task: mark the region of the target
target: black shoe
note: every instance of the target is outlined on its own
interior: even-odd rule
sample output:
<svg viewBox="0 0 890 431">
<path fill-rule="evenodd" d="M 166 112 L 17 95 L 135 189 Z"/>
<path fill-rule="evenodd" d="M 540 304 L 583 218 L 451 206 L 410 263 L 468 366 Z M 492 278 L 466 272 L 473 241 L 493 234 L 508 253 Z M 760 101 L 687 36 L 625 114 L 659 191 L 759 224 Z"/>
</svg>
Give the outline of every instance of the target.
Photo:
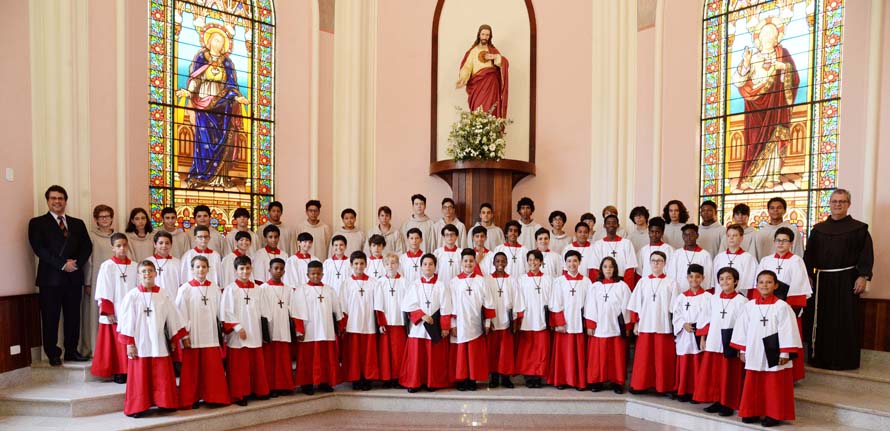
<svg viewBox="0 0 890 431">
<path fill-rule="evenodd" d="M 352 389 L 355 391 L 359 390 L 363 387 L 362 386 L 360 381 L 353 381 L 352 384 Z"/>
<path fill-rule="evenodd" d="M 372 389 L 372 384 L 370 380 L 363 380 L 361 388 L 362 391 L 368 391 Z"/>
<path fill-rule="evenodd" d="M 306 395 L 310 395 L 310 396 L 315 394 L 315 389 L 314 391 L 313 385 L 302 385 L 301 388 L 301 392 Z"/>
<path fill-rule="evenodd" d="M 615 394 L 623 394 L 624 392 L 624 386 L 616 383 L 614 385 L 613 383 L 612 389 Z"/>
<path fill-rule="evenodd" d="M 254 398 L 257 400 L 269 400 L 270 398 L 270 394 L 266 394 L 259 396 L 259 395 Z"/>
<path fill-rule="evenodd" d="M 490 388 L 498 388 L 499 386 L 499 375 L 496 373 L 492 373 L 490 377 L 489 383 L 488 386 Z"/>
<path fill-rule="evenodd" d="M 248 402 L 246 398 L 242 398 L 242 399 L 235 401 L 235 404 L 243 407 L 248 405 Z"/>
<path fill-rule="evenodd" d="M 332 386 L 326 383 L 325 383 L 318 385 L 318 390 L 322 392 L 329 393 L 333 392 L 334 390 Z"/>
<path fill-rule="evenodd" d="M 561 384 L 563 385 L 558 385 L 557 388 L 559 390 L 563 390 L 569 387 L 569 385 Z"/>
<path fill-rule="evenodd" d="M 631 387 L 629 387 L 628 390 L 629 393 L 633 395 L 638 395 L 646 393 L 646 390 L 638 390 L 634 389 Z"/>
<path fill-rule="evenodd" d="M 720 411 L 721 411 L 722 406 L 720 403 L 716 402 L 705 408 L 704 409 L 705 412 L 710 413 L 716 413 Z"/>
<path fill-rule="evenodd" d="M 437 388 L 425 387 L 425 390 L 428 392 L 436 392 L 437 390 Z"/>
<path fill-rule="evenodd" d="M 159 412 L 164 413 L 172 413 L 177 411 L 177 409 L 173 408 L 158 408 Z"/>
<path fill-rule="evenodd" d="M 725 417 L 731 416 L 735 413 L 733 409 L 726 406 L 721 406 L 719 413 L 720 416 Z"/>
<path fill-rule="evenodd" d="M 515 387 L 511 380 L 509 376 L 502 375 L 501 378 L 501 385 L 507 388 L 511 389 Z"/>
<path fill-rule="evenodd" d="M 191 408 L 194 409 L 198 409 L 200 406 L 200 401 L 196 401 L 192 406 Z"/>
<path fill-rule="evenodd" d="M 764 417 L 761 423 L 762 427 L 774 427 L 780 425 L 780 421 L 769 417 Z"/>
<path fill-rule="evenodd" d="M 535 386 L 536 378 L 530 376 L 526 376 L 525 379 L 525 384 L 527 388 L 535 388 Z"/>
<path fill-rule="evenodd" d="M 57 357 L 53 357 L 55 358 L 49 358 L 49 364 L 54 367 L 57 367 L 62 366 L 62 362 L 61 358 Z"/>
<path fill-rule="evenodd" d="M 407 392 L 410 393 L 416 393 L 421 389 L 417 388 L 407 388 Z"/>
<path fill-rule="evenodd" d="M 588 389 L 584 386 L 578 386 L 580 387 L 575 387 L 576 391 L 585 391 Z"/>
<path fill-rule="evenodd" d="M 603 384 L 601 383 L 595 383 L 590 386 L 590 390 L 593 392 L 599 392 L 603 390 Z"/>
<path fill-rule="evenodd" d="M 690 394 L 685 394 L 683 395 L 679 395 L 676 397 L 677 401 L 682 402 L 688 402 L 692 401 L 692 395 Z"/>
<path fill-rule="evenodd" d="M 476 391 L 478 387 L 476 381 L 467 381 L 466 386 L 468 391 Z"/>
<path fill-rule="evenodd" d="M 121 384 L 126 384 L 127 380 L 127 375 L 125 374 L 115 374 L 114 373 L 113 378 L 114 383 Z"/>
<path fill-rule="evenodd" d="M 75 351 L 75 352 L 70 353 L 66 353 L 64 356 L 64 360 L 66 361 L 81 362 L 85 362 L 90 360 L 89 357 L 85 356 L 82 355 Z"/>
<path fill-rule="evenodd" d="M 276 398 L 279 396 L 279 392 L 276 390 L 272 390 L 269 395 L 270 398 Z"/>
<path fill-rule="evenodd" d="M 760 421 L 760 417 L 745 417 L 741 418 L 742 422 L 748 424 L 755 423 L 759 421 Z"/>
<path fill-rule="evenodd" d="M 382 385 L 382 388 L 385 389 L 390 389 L 394 387 L 392 380 L 385 380 Z"/>
<path fill-rule="evenodd" d="M 140 412 L 128 415 L 129 417 L 134 418 L 140 418 L 144 417 L 147 411 L 144 411 Z"/>
</svg>

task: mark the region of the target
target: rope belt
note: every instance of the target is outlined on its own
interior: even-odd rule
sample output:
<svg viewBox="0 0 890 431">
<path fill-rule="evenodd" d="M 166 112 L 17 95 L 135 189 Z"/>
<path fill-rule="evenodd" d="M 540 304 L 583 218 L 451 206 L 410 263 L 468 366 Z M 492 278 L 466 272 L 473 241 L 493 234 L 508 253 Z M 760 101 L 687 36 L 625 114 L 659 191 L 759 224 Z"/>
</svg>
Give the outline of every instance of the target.
<svg viewBox="0 0 890 431">
<path fill-rule="evenodd" d="M 819 295 L 820 277 L 821 273 L 838 273 L 856 269 L 855 265 L 842 268 L 824 269 L 814 268 L 816 279 L 814 295 L 815 296 L 814 313 L 813 325 L 811 337 L 811 349 L 812 355 L 815 355 L 816 349 L 816 338 L 818 322 L 818 314 L 819 308 L 818 304 L 819 300 Z"/>
</svg>

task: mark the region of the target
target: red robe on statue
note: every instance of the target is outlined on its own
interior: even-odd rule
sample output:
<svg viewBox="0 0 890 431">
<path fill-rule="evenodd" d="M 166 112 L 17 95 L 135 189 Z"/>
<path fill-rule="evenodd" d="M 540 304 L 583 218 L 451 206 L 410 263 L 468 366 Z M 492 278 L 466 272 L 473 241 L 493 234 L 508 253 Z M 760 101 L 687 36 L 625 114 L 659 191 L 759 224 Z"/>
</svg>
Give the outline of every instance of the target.
<svg viewBox="0 0 890 431">
<path fill-rule="evenodd" d="M 485 111 L 499 118 L 506 118 L 508 97 L 508 76 L 509 63 L 506 57 L 501 56 L 501 66 L 488 67 L 472 75 L 466 85 L 469 109 L 473 111 L 480 107 Z M 475 45 L 465 53 L 460 65 L 462 69 Z M 490 43 L 487 48 L 493 54 L 501 55 L 499 50 Z M 494 105 L 495 109 L 491 110 Z"/>
</svg>

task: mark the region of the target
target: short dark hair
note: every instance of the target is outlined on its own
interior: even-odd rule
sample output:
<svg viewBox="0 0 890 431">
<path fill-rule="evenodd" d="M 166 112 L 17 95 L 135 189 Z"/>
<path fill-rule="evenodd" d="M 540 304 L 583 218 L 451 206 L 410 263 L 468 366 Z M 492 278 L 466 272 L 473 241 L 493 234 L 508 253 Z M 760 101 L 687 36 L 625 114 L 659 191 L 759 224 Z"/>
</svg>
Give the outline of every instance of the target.
<svg viewBox="0 0 890 431">
<path fill-rule="evenodd" d="M 345 244 L 343 245 L 348 245 L 348 242 L 345 236 L 341 235 L 337 234 L 339 235 L 334 235 L 331 240 L 331 245 L 332 245 L 337 241 L 341 241 Z"/>
<path fill-rule="evenodd" d="M 475 251 L 471 248 L 466 248 L 462 250 L 460 254 L 462 258 L 466 256 L 472 256 L 475 260 L 476 255 Z"/>
<path fill-rule="evenodd" d="M 280 235 L 280 230 L 277 225 L 272 224 L 268 224 L 263 230 L 263 237 L 269 236 L 268 235 L 271 231 Z"/>
<path fill-rule="evenodd" d="M 269 268 L 271 268 L 273 264 L 279 263 L 283 265 L 286 265 L 286 262 L 282 259 L 277 257 L 272 259 L 269 262 Z"/>
<path fill-rule="evenodd" d="M 706 200 L 701 203 L 700 208 L 702 208 L 706 206 L 708 206 L 712 207 L 715 211 L 718 209 L 717 205 L 714 201 L 710 200 Z"/>
<path fill-rule="evenodd" d="M 193 213 L 196 217 L 199 212 L 206 212 L 210 216 L 211 212 L 210 208 L 206 205 L 201 204 L 203 205 L 198 205 L 194 207 Z"/>
<path fill-rule="evenodd" d="M 235 237 L 235 242 L 239 241 L 242 239 L 247 239 L 251 241 L 252 241 L 252 237 L 249 232 L 243 231 L 237 231 L 235 234 L 234 239 Z"/>
<path fill-rule="evenodd" d="M 176 210 L 172 207 L 164 207 L 161 211 L 161 215 L 162 219 L 166 214 L 177 214 Z"/>
<path fill-rule="evenodd" d="M 764 270 L 757 274 L 756 280 L 757 279 L 761 278 L 759 277 L 765 275 L 772 277 L 774 281 L 774 283 L 778 284 L 779 282 L 778 275 L 777 277 L 776 273 L 770 270 Z"/>
<path fill-rule="evenodd" d="M 131 210 L 128 220 L 128 223 L 125 232 L 131 233 L 135 233 L 136 229 L 135 224 L 132 222 L 136 215 L 141 214 L 145 215 L 146 219 L 146 224 L 144 228 L 146 233 L 153 233 L 153 225 L 150 217 L 147 211 L 144 208 L 138 207 Z"/>
<path fill-rule="evenodd" d="M 233 263 L 233 267 L 237 270 L 239 266 L 252 265 L 252 261 L 250 257 L 245 255 L 241 255 L 243 256 L 238 256 L 234 259 Z"/>
<path fill-rule="evenodd" d="M 684 232 L 688 230 L 692 230 L 696 232 L 697 233 L 699 232 L 699 228 L 697 225 L 690 223 L 686 223 L 688 224 L 683 225 L 680 232 Z"/>
<path fill-rule="evenodd" d="M 63 195 L 65 201 L 69 200 L 68 199 L 68 195 L 67 192 L 62 186 L 58 185 L 50 185 L 45 192 L 45 200 L 48 200 L 51 192 L 55 192 L 59 193 Z"/>
<path fill-rule="evenodd" d="M 341 219 L 345 217 L 346 214 L 352 214 L 354 217 L 358 215 L 357 214 L 355 210 L 351 208 L 347 208 L 341 211 Z"/>
<path fill-rule="evenodd" d="M 540 250 L 534 249 L 529 251 L 526 254 L 526 260 L 528 260 L 528 258 L 533 256 L 534 257 L 539 260 L 543 260 L 543 254 Z"/>
<path fill-rule="evenodd" d="M 597 219 L 594 214 L 593 214 L 589 212 L 585 212 L 580 216 L 579 221 L 583 222 L 586 220 L 592 220 L 595 224 Z"/>
<path fill-rule="evenodd" d="M 375 234 L 370 237 L 368 241 L 369 245 L 379 245 L 384 246 L 386 245 L 386 241 L 384 236 L 379 234 Z"/>
<path fill-rule="evenodd" d="M 778 237 L 778 235 L 782 234 L 787 235 L 792 243 L 795 241 L 795 236 L 796 236 L 793 230 L 787 227 L 784 226 L 777 229 L 774 235 L 774 239 Z"/>
<path fill-rule="evenodd" d="M 199 232 L 205 231 L 209 233 L 210 233 L 210 227 L 205 225 L 194 225 L 193 230 L 195 235 Z"/>
<path fill-rule="evenodd" d="M 137 268 L 138 269 L 142 267 L 150 267 L 155 270 L 157 269 L 157 268 L 154 262 L 150 260 L 146 259 L 144 259 L 138 263 Z"/>
<path fill-rule="evenodd" d="M 732 275 L 737 283 L 740 277 L 739 271 L 735 269 L 735 268 L 727 266 L 720 269 L 717 274 L 718 280 L 719 281 L 720 276 L 725 273 L 728 273 Z"/>
<path fill-rule="evenodd" d="M 648 220 L 650 216 L 648 209 L 644 206 L 637 206 L 632 209 L 629 214 L 629 218 L 632 223 L 635 223 L 634 219 L 638 216 L 642 216 Z"/>
<path fill-rule="evenodd" d="M 588 231 L 590 230 L 590 226 L 588 226 L 585 222 L 581 221 L 580 221 L 575 225 L 574 230 L 576 232 L 581 228 L 587 229 Z"/>
<path fill-rule="evenodd" d="M 496 260 L 499 256 L 504 258 L 505 262 L 507 260 L 507 256 L 506 253 L 502 252 L 498 252 L 494 254 L 492 261 L 494 261 L 495 258 Z"/>
<path fill-rule="evenodd" d="M 249 219 L 252 219 L 250 211 L 245 208 L 240 208 L 240 207 L 236 209 L 235 210 L 233 214 L 233 219 L 236 219 L 240 217 L 245 217 Z"/>
<path fill-rule="evenodd" d="M 650 254 L 650 260 L 652 256 L 659 256 L 666 261 L 667 260 L 667 256 L 663 251 L 659 250 L 656 250 L 651 253 Z"/>
<path fill-rule="evenodd" d="M 535 206 L 534 202 L 531 198 L 527 197 L 522 197 L 517 203 L 517 212 L 524 206 L 529 206 L 533 213 L 535 210 Z"/>
<path fill-rule="evenodd" d="M 665 228 L 665 221 L 663 218 L 659 217 L 654 217 L 649 219 L 648 224 L 649 228 L 656 227 L 660 227 L 663 231 Z"/>
<path fill-rule="evenodd" d="M 620 226 L 620 221 L 617 215 L 612 214 L 608 214 L 610 215 L 605 216 L 603 222 L 604 224 L 607 220 L 611 219 L 615 219 L 619 224 Z"/>
<path fill-rule="evenodd" d="M 742 203 L 735 205 L 733 208 L 733 215 L 737 215 L 735 214 L 741 215 L 750 216 L 750 208 L 747 204 L 743 203 Z"/>
<path fill-rule="evenodd" d="M 391 208 L 385 205 L 378 208 L 377 213 L 378 217 L 381 212 L 386 214 L 390 216 L 392 216 L 392 212 Z M 342 214 L 341 217 L 342 219 Z"/>
<path fill-rule="evenodd" d="M 509 220 L 509 221 L 505 223 L 504 230 L 505 234 L 509 229 L 511 227 L 516 227 L 519 231 L 520 232 L 522 231 L 522 227 L 520 223 L 518 221 L 514 220 Z"/>
<path fill-rule="evenodd" d="M 559 210 L 556 210 L 551 212 L 548 218 L 548 222 L 552 224 L 553 223 L 553 219 L 557 217 L 561 217 L 564 223 L 567 221 L 567 217 L 565 213 L 564 212 Z"/>
<path fill-rule="evenodd" d="M 201 255 L 197 255 L 193 256 L 189 263 L 189 266 L 193 268 L 195 261 L 200 261 L 204 262 L 209 268 L 209 261 L 205 256 Z"/>
<path fill-rule="evenodd" d="M 582 257 L 581 253 L 576 250 L 570 250 L 566 252 L 565 257 L 565 261 L 567 261 L 569 257 L 574 257 L 578 258 L 579 262 L 582 258 Z"/>
<path fill-rule="evenodd" d="M 406 232 L 406 238 L 410 237 L 411 234 L 414 233 L 423 238 L 423 234 L 421 230 L 420 229 L 415 227 L 410 229 Z"/>
<path fill-rule="evenodd" d="M 772 203 L 776 202 L 781 203 L 783 207 L 783 209 L 787 210 L 787 204 L 786 200 L 780 197 L 776 196 L 769 199 L 767 203 L 767 209 Z"/>
<path fill-rule="evenodd" d="M 549 238 L 551 236 L 550 231 L 547 229 L 542 227 L 536 230 L 534 238 L 537 239 L 540 235 L 544 234 L 548 235 Z"/>
<path fill-rule="evenodd" d="M 669 210 L 670 206 L 675 204 L 678 205 L 679 211 L 679 223 L 686 223 L 689 218 L 689 214 L 687 209 L 683 202 L 679 200 L 670 200 L 664 207 L 662 217 L 666 223 L 670 222 Z"/>
<path fill-rule="evenodd" d="M 308 200 L 305 205 L 305 209 L 307 210 L 312 206 L 316 206 L 319 210 L 322 206 L 320 200 L 316 200 L 312 199 L 314 200 Z"/>
<path fill-rule="evenodd" d="M 448 197 L 444 197 L 446 198 L 443 198 L 440 205 L 444 206 L 447 203 L 449 203 L 456 207 L 456 203 L 455 202 L 452 198 Z"/>
<path fill-rule="evenodd" d="M 323 263 L 317 260 L 311 260 L 307 265 L 307 270 L 310 269 L 316 268 L 321 269 L 323 268 Z"/>
<path fill-rule="evenodd" d="M 309 241 L 313 241 L 313 237 L 310 233 L 306 232 L 301 232 L 297 237 L 297 242 Z"/>
<path fill-rule="evenodd" d="M 474 226 L 471 232 L 471 236 L 475 236 L 477 234 L 481 233 L 487 236 L 487 229 L 484 227 L 480 225 L 480 226 Z"/>
<path fill-rule="evenodd" d="M 156 232 L 153 238 L 153 243 L 157 244 L 160 238 L 166 238 L 171 241 L 172 244 L 173 239 L 172 235 L 168 232 L 163 230 L 158 230 L 160 231 Z"/>
<path fill-rule="evenodd" d="M 740 235 L 744 236 L 744 228 L 740 225 L 735 223 L 730 225 L 726 228 L 727 232 L 730 230 L 734 230 L 738 231 Z"/>
<path fill-rule="evenodd" d="M 94 207 L 93 212 L 92 214 L 94 219 L 98 219 L 99 215 L 103 212 L 108 212 L 112 218 L 114 215 L 114 211 L 110 206 L 103 204 L 99 204 Z"/>
<path fill-rule="evenodd" d="M 702 265 L 695 263 L 693 263 L 687 266 L 687 275 L 694 273 L 698 273 L 699 274 L 704 275 L 704 269 Z"/>
<path fill-rule="evenodd" d="M 276 207 L 283 211 L 283 205 L 281 202 L 277 201 L 271 201 L 267 206 L 267 211 L 271 211 L 271 209 Z"/>
<path fill-rule="evenodd" d="M 119 232 L 114 232 L 110 237 L 110 244 L 113 246 L 116 241 L 122 239 L 128 241 L 128 237 L 123 233 Z"/>
<path fill-rule="evenodd" d="M 426 253 L 421 257 L 420 261 L 421 265 L 426 259 L 432 259 L 434 264 L 438 263 L 437 259 L 435 255 L 431 253 Z"/>
<path fill-rule="evenodd" d="M 444 226 L 441 230 L 441 234 L 444 236 L 446 231 L 447 232 L 452 232 L 457 235 L 459 234 L 459 231 L 455 225 L 449 223 Z"/>
<path fill-rule="evenodd" d="M 420 194 L 415 194 L 411 196 L 411 203 L 413 204 L 415 200 L 419 199 L 425 204 L 427 203 L 427 199 L 424 195 Z"/>
<path fill-rule="evenodd" d="M 479 209 L 480 213 L 482 209 L 487 208 L 493 212 L 493 207 L 491 203 L 485 202 L 480 205 Z"/>
<path fill-rule="evenodd" d="M 350 263 L 351 263 L 356 260 L 360 260 L 367 261 L 367 256 L 363 251 L 359 250 L 358 250 L 351 253 L 349 259 Z"/>
</svg>

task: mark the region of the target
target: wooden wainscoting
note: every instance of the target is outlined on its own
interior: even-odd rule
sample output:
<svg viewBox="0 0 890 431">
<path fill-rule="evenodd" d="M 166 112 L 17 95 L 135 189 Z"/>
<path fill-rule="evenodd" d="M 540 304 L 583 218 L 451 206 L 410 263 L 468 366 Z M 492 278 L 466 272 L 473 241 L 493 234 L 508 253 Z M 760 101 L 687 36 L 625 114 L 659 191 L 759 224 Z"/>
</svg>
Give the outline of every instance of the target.
<svg viewBox="0 0 890 431">
<path fill-rule="evenodd" d="M 890 351 L 890 318 L 890 299 L 880 299 L 862 298 L 860 301 L 860 316 L 862 316 L 862 344 L 864 349 L 883 351 Z"/>
<path fill-rule="evenodd" d="M 0 297 L 0 372 L 5 372 L 29 366 L 31 362 L 31 347 L 41 346 L 41 326 L 37 293 L 33 294 Z M 10 355 L 10 346 L 20 345 L 20 354 Z"/>
</svg>

